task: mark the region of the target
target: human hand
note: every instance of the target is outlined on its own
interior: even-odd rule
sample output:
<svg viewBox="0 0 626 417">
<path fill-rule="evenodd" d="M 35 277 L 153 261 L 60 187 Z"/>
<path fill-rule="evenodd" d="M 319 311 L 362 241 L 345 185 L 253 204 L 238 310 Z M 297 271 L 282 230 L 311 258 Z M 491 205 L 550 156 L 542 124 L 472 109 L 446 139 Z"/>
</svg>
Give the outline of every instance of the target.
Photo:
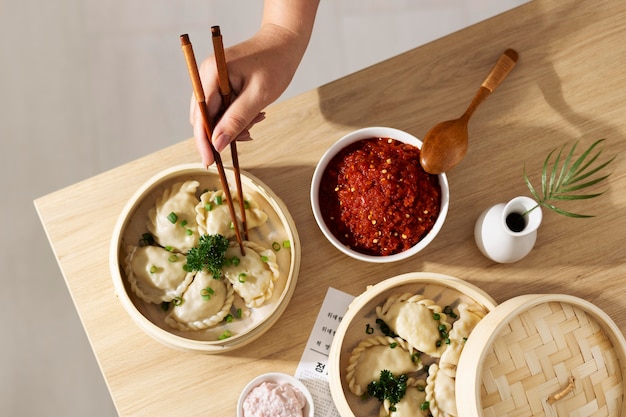
<svg viewBox="0 0 626 417">
<path fill-rule="evenodd" d="M 228 68 L 228 73 L 232 91 L 231 104 L 222 115 L 222 98 L 219 92 L 217 71 L 214 57 L 210 57 L 203 61 L 199 68 L 209 115 L 214 121 L 219 117 L 210 138 L 216 150 L 220 152 L 234 140 L 244 141 L 251 140 L 249 129 L 255 124 L 263 120 L 265 116 L 263 109 L 277 99 L 288 86 L 298 66 L 306 45 L 302 46 L 302 39 L 296 34 L 277 25 L 264 24 L 256 35 L 249 39 L 224 51 Z M 209 166 L 215 161 L 210 149 L 204 124 L 195 96 L 191 98 L 190 120 L 193 129 L 196 146 L 201 156 L 204 165 Z"/>
</svg>

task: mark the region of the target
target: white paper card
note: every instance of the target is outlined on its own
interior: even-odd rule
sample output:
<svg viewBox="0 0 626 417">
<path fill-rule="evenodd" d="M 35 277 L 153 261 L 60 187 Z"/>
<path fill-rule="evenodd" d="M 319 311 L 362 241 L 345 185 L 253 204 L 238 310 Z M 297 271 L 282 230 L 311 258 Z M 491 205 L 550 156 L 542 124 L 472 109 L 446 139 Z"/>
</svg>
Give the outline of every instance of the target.
<svg viewBox="0 0 626 417">
<path fill-rule="evenodd" d="M 329 288 L 322 305 L 295 374 L 296 378 L 303 382 L 311 392 L 314 401 L 315 417 L 340 417 L 334 405 L 329 388 L 328 377 L 328 357 L 332 340 L 341 321 L 350 304 L 355 297 L 346 293 L 333 288 Z"/>
</svg>

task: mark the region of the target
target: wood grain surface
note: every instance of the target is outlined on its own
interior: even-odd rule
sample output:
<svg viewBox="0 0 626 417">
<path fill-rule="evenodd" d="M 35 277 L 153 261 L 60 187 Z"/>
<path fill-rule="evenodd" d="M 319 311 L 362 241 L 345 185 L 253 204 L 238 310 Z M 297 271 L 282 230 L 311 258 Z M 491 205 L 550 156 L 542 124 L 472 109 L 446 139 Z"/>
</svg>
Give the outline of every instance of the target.
<svg viewBox="0 0 626 417">
<path fill-rule="evenodd" d="M 268 119 L 253 129 L 254 142 L 239 144 L 240 166 L 266 183 L 286 204 L 295 221 L 302 243 L 302 263 L 295 295 L 278 323 L 250 346 L 222 355 L 202 355 L 175 351 L 152 340 L 133 323 L 115 297 L 108 266 L 109 244 L 114 224 L 124 204 L 147 179 L 165 167 L 200 160 L 190 139 L 35 200 L 35 204 L 120 416 L 184 415 L 189 416 L 234 415 L 239 392 L 255 375 L 273 370 L 293 374 L 329 285 L 357 296 L 369 285 L 405 272 L 428 271 L 457 276 L 482 288 L 498 302 L 527 293 L 559 293 L 579 296 L 597 305 L 612 317 L 623 332 L 626 328 L 626 161 L 623 155 L 626 150 L 626 41 L 626 2 L 609 1 L 536 0 L 518 8 L 266 109 Z M 355 129 L 368 126 L 391 126 L 422 137 L 435 123 L 460 116 L 494 62 L 509 47 L 519 52 L 519 62 L 505 81 L 478 109 L 469 124 L 470 142 L 466 158 L 449 173 L 451 201 L 448 218 L 437 238 L 427 249 L 408 261 L 389 265 L 365 264 L 345 257 L 327 242 L 315 223 L 309 203 L 310 179 L 321 154 L 338 138 Z M 523 165 L 537 184 L 544 158 L 553 149 L 580 139 L 587 146 L 598 138 L 607 138 L 605 155 L 617 155 L 605 194 L 598 199 L 573 203 L 569 208 L 597 215 L 590 219 L 570 219 L 545 210 L 536 246 L 529 256 L 514 264 L 495 264 L 481 255 L 474 242 L 473 229 L 477 217 L 487 207 L 519 195 L 529 195 L 523 180 Z M 223 158 L 227 166 L 231 157 L 226 153 Z"/>
</svg>

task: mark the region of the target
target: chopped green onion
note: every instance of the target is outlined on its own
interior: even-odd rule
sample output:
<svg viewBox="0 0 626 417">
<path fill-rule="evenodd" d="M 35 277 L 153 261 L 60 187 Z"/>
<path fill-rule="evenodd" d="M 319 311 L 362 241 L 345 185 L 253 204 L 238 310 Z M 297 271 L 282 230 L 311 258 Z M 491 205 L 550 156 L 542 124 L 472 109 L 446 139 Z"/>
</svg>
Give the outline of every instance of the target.
<svg viewBox="0 0 626 417">
<path fill-rule="evenodd" d="M 237 318 L 241 318 L 242 316 L 242 309 L 240 308 L 238 308 L 236 312 L 236 316 Z"/>
<path fill-rule="evenodd" d="M 234 223 L 231 221 L 229 225 L 229 227 L 230 229 L 234 229 Z"/>
<path fill-rule="evenodd" d="M 248 200 L 244 200 L 244 209 L 249 209 L 250 207 L 250 202 Z"/>
<path fill-rule="evenodd" d="M 389 345 L 389 346 L 391 349 L 395 349 L 398 345 L 398 343 L 396 342 L 394 342 Z"/>
<path fill-rule="evenodd" d="M 216 196 L 215 195 L 215 200 L 214 200 L 217 205 L 221 205 L 223 201 L 222 196 L 218 196 L 220 195 Z"/>
<path fill-rule="evenodd" d="M 177 222 L 178 218 L 177 214 L 174 212 L 172 212 L 168 214 L 167 219 L 173 224 L 175 224 Z"/>
<path fill-rule="evenodd" d="M 149 270 L 150 273 L 152 274 L 157 272 L 158 268 L 154 265 L 152 265 Z"/>
<path fill-rule="evenodd" d="M 208 287 L 203 289 L 199 292 L 204 300 L 210 300 L 211 296 L 212 295 L 214 294 L 214 290 L 212 288 Z"/>
<path fill-rule="evenodd" d="M 418 352 L 411 354 L 411 361 L 414 363 L 419 363 L 420 359 L 420 355 L 419 352 Z"/>
<path fill-rule="evenodd" d="M 165 302 L 162 302 L 160 306 L 163 311 L 167 311 L 169 309 L 170 305 L 170 304 L 171 303 L 163 301 Z"/>
<path fill-rule="evenodd" d="M 185 263 L 182 268 L 185 272 L 193 272 L 193 270 L 189 265 Z"/>
<path fill-rule="evenodd" d="M 213 204 L 209 202 L 204 205 L 205 210 L 208 211 L 212 211 L 213 207 Z"/>
<path fill-rule="evenodd" d="M 235 256 L 230 260 L 232 264 L 232 265 L 236 266 L 240 264 L 240 258 L 239 258 Z"/>
<path fill-rule="evenodd" d="M 261 258 L 262 261 L 266 263 L 268 262 L 269 258 L 266 256 L 262 255 Z"/>
<path fill-rule="evenodd" d="M 165 245 L 165 250 L 169 252 L 171 252 L 175 249 L 172 246 L 168 245 L 166 247 Z"/>
<path fill-rule="evenodd" d="M 172 303 L 176 306 L 180 306 L 183 303 L 183 299 L 180 297 L 175 297 L 172 299 Z"/>
<path fill-rule="evenodd" d="M 421 410 L 424 411 L 428 410 L 430 408 L 430 404 L 427 400 L 426 402 L 422 403 L 420 407 Z"/>
<path fill-rule="evenodd" d="M 190 229 L 186 229 L 186 235 L 189 236 L 193 235 L 193 231 Z"/>
<path fill-rule="evenodd" d="M 441 317 L 439 313 L 433 313 L 433 319 L 436 320 L 440 320 Z"/>
<path fill-rule="evenodd" d="M 181 226 L 184 227 L 188 224 L 187 220 L 182 220 L 180 223 Z"/>
<path fill-rule="evenodd" d="M 174 254 L 173 254 L 169 256 L 168 261 L 173 263 L 174 262 L 178 261 L 178 255 Z"/>
<path fill-rule="evenodd" d="M 290 248 L 291 246 L 291 244 L 289 240 L 285 240 L 284 242 L 283 240 L 283 247 L 286 248 Z"/>
<path fill-rule="evenodd" d="M 150 233 L 144 233 L 141 238 L 139 242 L 139 246 L 144 247 L 144 246 L 148 246 L 154 244 L 154 238 L 152 234 Z"/>
<path fill-rule="evenodd" d="M 279 243 L 275 241 L 275 242 L 272 243 L 272 246 L 273 250 L 277 252 L 278 251 L 282 248 L 281 247 Z"/>
<path fill-rule="evenodd" d="M 227 314 L 224 319 L 225 322 L 227 323 L 231 323 L 233 321 L 233 317 L 232 314 Z"/>
<path fill-rule="evenodd" d="M 246 281 L 247 274 L 245 273 L 240 273 L 238 277 L 238 282 L 241 283 L 245 283 Z"/>
<path fill-rule="evenodd" d="M 229 330 L 225 330 L 218 338 L 219 340 L 223 340 L 228 338 L 232 336 L 231 332 Z"/>
</svg>

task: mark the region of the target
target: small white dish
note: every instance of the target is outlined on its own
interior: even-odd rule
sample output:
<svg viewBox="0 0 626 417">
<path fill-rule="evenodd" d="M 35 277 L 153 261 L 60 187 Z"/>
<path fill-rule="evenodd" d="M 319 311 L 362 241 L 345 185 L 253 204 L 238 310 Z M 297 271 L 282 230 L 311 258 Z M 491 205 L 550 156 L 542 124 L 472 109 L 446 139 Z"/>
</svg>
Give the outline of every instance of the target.
<svg viewBox="0 0 626 417">
<path fill-rule="evenodd" d="M 282 384 L 289 384 L 300 391 L 306 397 L 306 404 L 303 410 L 303 417 L 314 417 L 314 405 L 312 395 L 306 386 L 298 379 L 290 375 L 277 372 L 262 374 L 254 378 L 245 386 L 240 395 L 237 406 L 237 417 L 244 417 L 243 403 L 252 390 L 265 382 L 272 382 Z"/>
</svg>

